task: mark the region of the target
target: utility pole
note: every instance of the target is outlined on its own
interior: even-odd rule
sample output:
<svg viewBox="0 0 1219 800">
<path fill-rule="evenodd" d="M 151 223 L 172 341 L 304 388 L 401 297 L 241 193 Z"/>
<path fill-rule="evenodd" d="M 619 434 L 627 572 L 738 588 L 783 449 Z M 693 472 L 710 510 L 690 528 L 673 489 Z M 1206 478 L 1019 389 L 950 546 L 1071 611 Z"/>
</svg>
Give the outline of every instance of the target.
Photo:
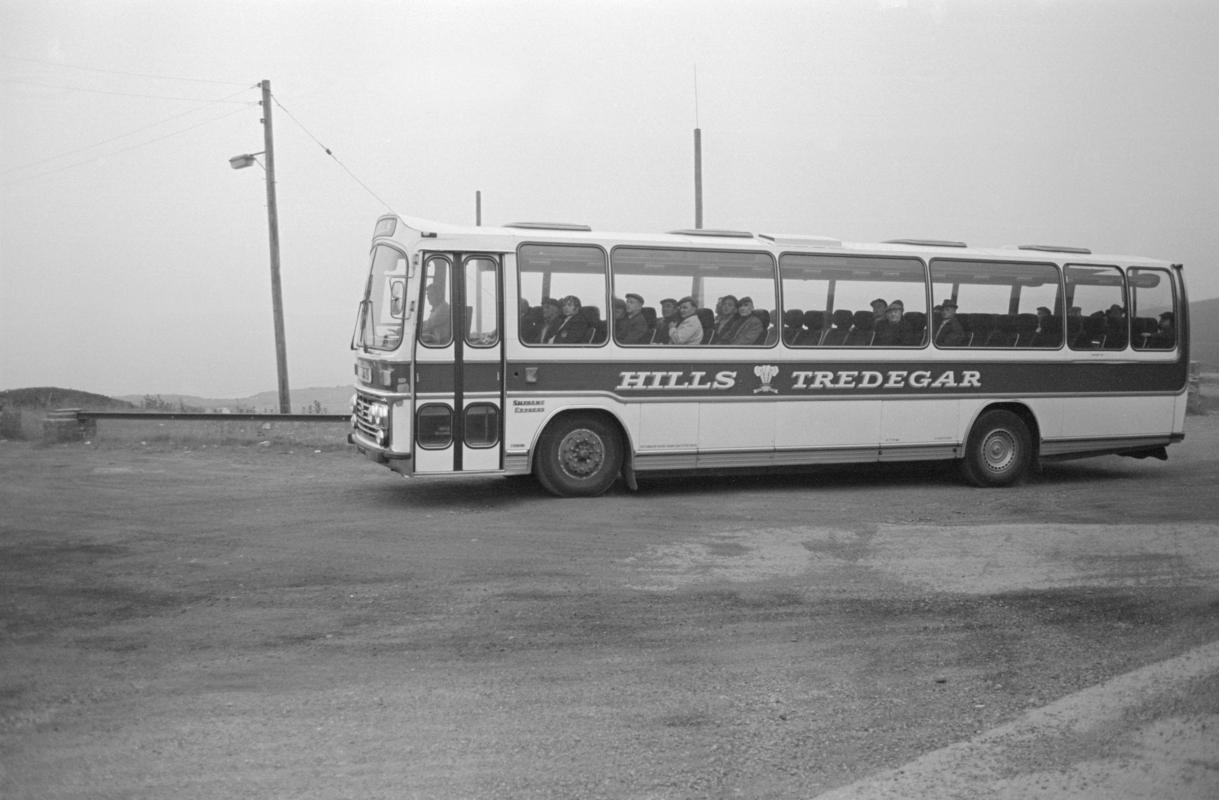
<svg viewBox="0 0 1219 800">
<path fill-rule="evenodd" d="M 694 89 L 695 111 L 694 146 L 695 215 L 695 229 L 702 229 L 703 225 L 702 171 L 701 144 L 701 130 L 699 123 L 697 64 L 694 68 Z"/>
<path fill-rule="evenodd" d="M 701 155 L 701 129 L 696 127 L 694 131 L 694 158 L 695 202 L 695 229 L 702 229 L 703 225 L 702 176 Z"/>
<path fill-rule="evenodd" d="M 275 183 L 275 169 L 271 104 L 270 80 L 262 80 L 261 85 L 265 151 L 265 170 L 268 217 L 272 297 L 277 365 L 279 411 L 284 414 L 291 413 L 291 407 L 288 378 L 280 270 L 280 250 L 278 228 L 278 216 Z"/>
</svg>

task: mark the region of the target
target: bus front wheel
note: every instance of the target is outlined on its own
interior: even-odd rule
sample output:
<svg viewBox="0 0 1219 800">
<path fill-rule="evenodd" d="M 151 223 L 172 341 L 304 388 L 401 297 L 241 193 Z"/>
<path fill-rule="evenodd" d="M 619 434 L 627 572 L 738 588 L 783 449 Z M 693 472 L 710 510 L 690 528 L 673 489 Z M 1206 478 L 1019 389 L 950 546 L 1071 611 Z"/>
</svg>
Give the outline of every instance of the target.
<svg viewBox="0 0 1219 800">
<path fill-rule="evenodd" d="M 549 425 L 541 437 L 535 457 L 535 472 L 542 486 L 553 494 L 564 497 L 601 495 L 610 488 L 620 472 L 623 458 L 623 449 L 620 437 L 613 426 L 593 416 L 580 415 L 560 419 Z"/>
<path fill-rule="evenodd" d="M 1032 443 L 1028 428 L 1017 414 L 1004 410 L 994 410 L 985 413 L 978 418 L 969 435 L 961 464 L 963 476 L 972 484 L 982 487 L 1006 486 L 1016 483 L 1024 477 L 1032 461 Z"/>
</svg>

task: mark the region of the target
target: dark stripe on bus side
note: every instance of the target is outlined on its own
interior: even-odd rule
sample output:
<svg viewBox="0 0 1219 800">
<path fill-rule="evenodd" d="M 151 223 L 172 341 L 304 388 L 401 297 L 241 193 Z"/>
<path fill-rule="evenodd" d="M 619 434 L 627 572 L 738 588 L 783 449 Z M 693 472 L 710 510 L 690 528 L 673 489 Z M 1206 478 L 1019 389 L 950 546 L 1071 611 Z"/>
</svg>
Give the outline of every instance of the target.
<svg viewBox="0 0 1219 800">
<path fill-rule="evenodd" d="M 605 392 L 623 398 L 814 396 L 899 396 L 907 394 L 1045 395 L 1086 394 L 1177 393 L 1185 388 L 1188 375 L 1184 362 L 1099 362 L 1073 363 L 1047 362 L 806 362 L 782 363 L 763 361 L 704 363 L 676 362 L 565 362 L 508 361 L 505 385 L 510 394 L 578 392 Z M 419 369 L 429 374 L 419 387 L 442 392 L 445 366 L 420 364 Z M 492 365 L 479 365 L 489 371 L 477 379 L 480 386 L 489 389 L 494 377 Z"/>
</svg>

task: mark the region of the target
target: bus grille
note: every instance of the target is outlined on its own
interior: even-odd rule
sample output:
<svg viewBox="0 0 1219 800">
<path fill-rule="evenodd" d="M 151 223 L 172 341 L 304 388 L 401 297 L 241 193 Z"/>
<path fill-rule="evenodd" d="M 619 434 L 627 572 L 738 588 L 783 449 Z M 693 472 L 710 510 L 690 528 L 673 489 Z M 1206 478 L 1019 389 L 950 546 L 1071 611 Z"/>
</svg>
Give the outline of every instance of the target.
<svg viewBox="0 0 1219 800">
<path fill-rule="evenodd" d="M 367 396 L 361 393 L 357 393 L 353 413 L 353 425 L 361 434 L 374 441 L 380 442 L 384 427 L 378 422 L 378 414 L 374 413 L 374 408 L 378 406 L 381 410 L 379 418 L 385 419 L 387 410 L 383 401 Z"/>
</svg>

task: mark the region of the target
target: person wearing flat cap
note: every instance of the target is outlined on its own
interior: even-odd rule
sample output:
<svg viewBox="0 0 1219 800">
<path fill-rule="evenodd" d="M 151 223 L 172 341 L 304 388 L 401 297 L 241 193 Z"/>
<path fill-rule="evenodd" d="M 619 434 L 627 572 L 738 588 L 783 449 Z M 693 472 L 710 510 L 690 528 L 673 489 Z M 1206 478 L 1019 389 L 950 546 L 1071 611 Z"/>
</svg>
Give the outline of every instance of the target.
<svg viewBox="0 0 1219 800">
<path fill-rule="evenodd" d="M 909 346 L 919 344 L 914 333 L 913 325 L 904 317 L 904 303 L 900 300 L 895 300 L 887 307 L 884 319 L 880 320 L 875 326 L 874 346 L 890 347 L 897 346 Z"/>
<path fill-rule="evenodd" d="M 660 316 L 656 321 L 651 340 L 651 344 L 670 344 L 669 337 L 670 323 L 681 320 L 678 310 L 678 301 L 673 298 L 665 298 L 660 301 Z"/>
<path fill-rule="evenodd" d="M 957 318 L 956 314 L 958 306 L 954 299 L 949 298 L 941 303 L 943 317 L 937 329 L 934 341 L 937 346 L 944 347 L 959 347 L 964 345 L 966 336 L 963 327 Z"/>
<path fill-rule="evenodd" d="M 648 341 L 649 333 L 647 322 L 642 313 L 644 303 L 642 297 L 635 293 L 629 293 L 625 295 L 626 314 L 621 320 L 615 320 L 615 339 L 620 344 L 643 344 Z"/>
<path fill-rule="evenodd" d="M 726 342 L 734 345 L 747 346 L 757 344 L 765 330 L 761 317 L 755 313 L 754 305 L 751 297 L 740 297 L 737 303 L 737 316 L 739 321 L 732 332 L 730 341 Z"/>
</svg>

